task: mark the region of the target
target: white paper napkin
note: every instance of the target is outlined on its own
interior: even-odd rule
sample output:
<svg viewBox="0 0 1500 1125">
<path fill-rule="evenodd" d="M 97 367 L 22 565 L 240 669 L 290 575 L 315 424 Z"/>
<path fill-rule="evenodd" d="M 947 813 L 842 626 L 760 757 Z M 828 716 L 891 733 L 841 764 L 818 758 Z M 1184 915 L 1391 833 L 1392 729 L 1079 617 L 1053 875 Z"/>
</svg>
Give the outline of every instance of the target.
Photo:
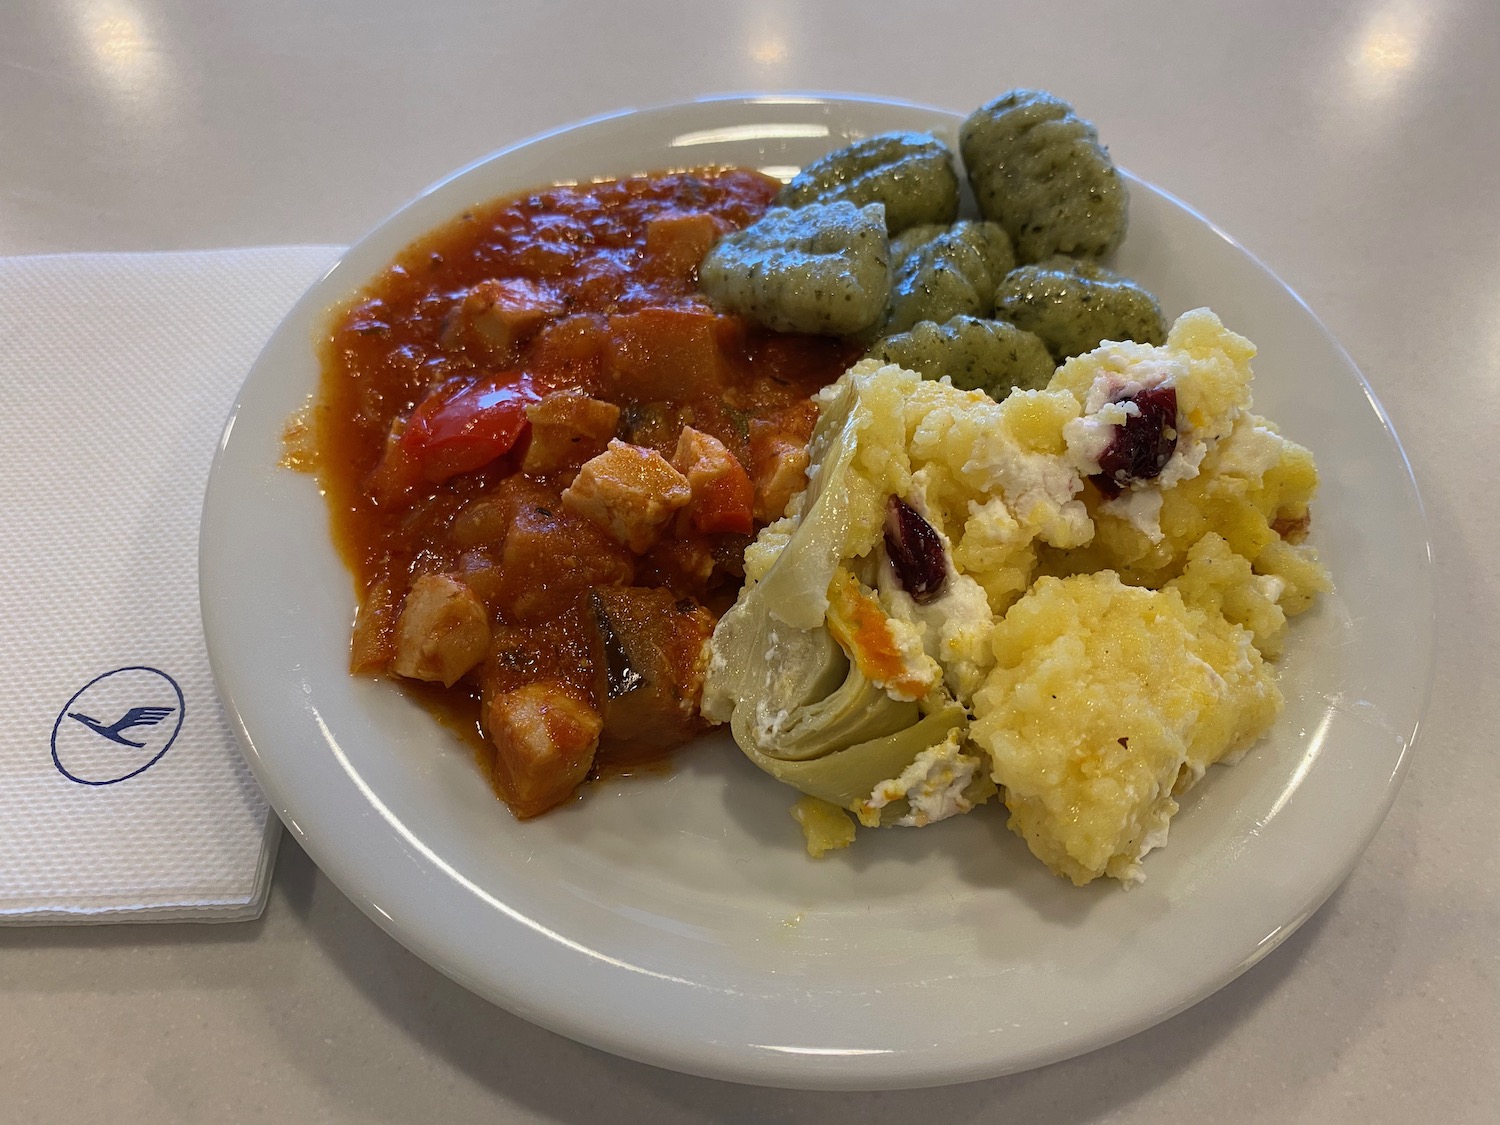
<svg viewBox="0 0 1500 1125">
<path fill-rule="evenodd" d="M 251 919 L 263 909 L 280 826 L 250 776 L 219 707 L 203 643 L 197 588 L 197 533 L 206 473 L 235 392 L 265 340 L 291 305 L 339 253 L 333 247 L 280 247 L 209 252 L 0 258 L 0 923 Z"/>
</svg>

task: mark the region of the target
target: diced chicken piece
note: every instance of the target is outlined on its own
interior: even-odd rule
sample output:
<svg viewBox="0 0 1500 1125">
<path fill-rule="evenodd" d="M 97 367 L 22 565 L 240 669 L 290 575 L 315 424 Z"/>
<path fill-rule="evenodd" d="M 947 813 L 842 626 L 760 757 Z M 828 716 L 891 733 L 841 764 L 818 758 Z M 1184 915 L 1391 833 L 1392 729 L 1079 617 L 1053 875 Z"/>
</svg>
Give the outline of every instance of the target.
<svg viewBox="0 0 1500 1125">
<path fill-rule="evenodd" d="M 592 765 L 603 723 L 598 713 L 559 682 L 541 681 L 493 696 L 486 707 L 486 729 L 496 751 L 493 774 L 496 787 L 514 814 L 521 819 L 532 818 L 563 802 L 586 777 Z"/>
<path fill-rule="evenodd" d="M 534 476 L 577 466 L 604 451 L 616 431 L 620 414 L 619 406 L 592 398 L 579 391 L 567 390 L 550 395 L 525 409 L 531 425 L 531 440 L 522 462 L 523 471 Z"/>
<path fill-rule="evenodd" d="M 764 464 L 755 481 L 755 517 L 766 522 L 774 521 L 782 516 L 790 499 L 805 487 L 807 482 L 806 471 L 809 464 L 809 455 L 806 448 L 788 445 L 781 448 Z"/>
<path fill-rule="evenodd" d="M 678 599 L 668 589 L 639 587 L 599 587 L 590 594 L 592 646 L 600 680 L 594 691 L 602 706 L 604 729 L 600 753 L 626 759 L 637 753 L 678 745 L 707 726 L 698 712 L 707 660 L 705 644 L 715 625 L 713 615 L 690 599 Z"/>
<path fill-rule="evenodd" d="M 727 320 L 707 309 L 647 308 L 634 312 L 609 316 L 610 341 L 605 359 L 605 376 L 609 380 L 611 397 L 630 402 L 679 401 L 698 395 L 719 393 L 725 385 L 727 374 L 719 333 L 729 333 L 735 326 L 720 323 Z"/>
<path fill-rule="evenodd" d="M 723 232 L 715 218 L 707 213 L 686 213 L 676 212 L 659 216 L 647 221 L 645 245 L 646 267 L 659 275 L 684 278 L 690 278 L 701 261 Z"/>
<path fill-rule="evenodd" d="M 723 474 L 732 465 L 737 463 L 722 442 L 711 435 L 686 425 L 681 431 L 672 460 L 673 465 L 692 483 L 695 476 L 701 479 L 707 479 Z"/>
<path fill-rule="evenodd" d="M 690 502 L 693 493 L 686 479 L 658 452 L 612 439 L 605 451 L 585 463 L 562 497 L 564 508 L 593 521 L 638 555 L 649 549 L 672 514 Z"/>
<path fill-rule="evenodd" d="M 396 622 L 393 670 L 404 677 L 452 685 L 484 658 L 489 642 L 490 629 L 486 607 L 466 584 L 448 575 L 428 574 L 418 577 L 407 594 Z"/>
<path fill-rule="evenodd" d="M 692 491 L 692 499 L 682 512 L 693 529 L 704 534 L 727 532 L 748 535 L 753 529 L 754 488 L 746 471 L 724 444 L 714 437 L 690 427 L 683 427 L 673 458 L 673 465 L 687 480 Z"/>
<path fill-rule="evenodd" d="M 807 482 L 806 473 L 810 460 L 806 445 L 776 430 L 752 423 L 750 449 L 754 490 L 754 516 L 757 521 L 770 522 L 780 518 L 792 496 L 803 489 Z"/>
<path fill-rule="evenodd" d="M 562 315 L 566 309 L 563 302 L 552 292 L 532 281 L 520 278 L 483 280 L 468 291 L 459 308 L 459 324 L 471 331 L 473 339 L 497 357 L 512 358 L 525 340 L 545 323 Z"/>
</svg>

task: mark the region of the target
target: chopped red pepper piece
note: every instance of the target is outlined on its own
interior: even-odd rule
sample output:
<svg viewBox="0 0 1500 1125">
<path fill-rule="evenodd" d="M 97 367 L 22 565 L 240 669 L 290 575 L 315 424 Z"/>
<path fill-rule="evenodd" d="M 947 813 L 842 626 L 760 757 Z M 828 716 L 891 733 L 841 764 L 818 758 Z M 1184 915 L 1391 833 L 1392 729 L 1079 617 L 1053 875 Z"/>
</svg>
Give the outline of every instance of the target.
<svg viewBox="0 0 1500 1125">
<path fill-rule="evenodd" d="M 438 483 L 454 476 L 479 469 L 511 450 L 530 425 L 524 409 L 542 398 L 528 374 L 512 371 L 484 377 L 469 383 L 448 383 L 432 392 L 416 408 L 388 449 L 375 477 L 376 492 L 386 498 L 423 483 Z"/>
<path fill-rule="evenodd" d="M 753 530 L 754 487 L 746 470 L 717 438 L 686 426 L 682 431 L 673 459 L 673 466 L 688 479 L 692 494 L 685 511 L 692 527 L 701 534 L 733 533 L 750 534 Z"/>
<path fill-rule="evenodd" d="M 734 461 L 733 468 L 693 487 L 693 497 L 688 509 L 693 526 L 702 534 L 725 533 L 750 534 L 753 530 L 753 512 L 754 490 L 748 474 Z"/>
</svg>

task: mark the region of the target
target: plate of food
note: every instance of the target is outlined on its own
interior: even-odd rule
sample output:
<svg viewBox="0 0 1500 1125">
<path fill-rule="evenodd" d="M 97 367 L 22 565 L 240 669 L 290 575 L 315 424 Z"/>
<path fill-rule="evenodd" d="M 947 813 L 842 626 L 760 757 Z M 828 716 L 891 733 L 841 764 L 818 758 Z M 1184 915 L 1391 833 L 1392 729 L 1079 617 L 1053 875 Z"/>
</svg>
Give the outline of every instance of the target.
<svg viewBox="0 0 1500 1125">
<path fill-rule="evenodd" d="M 400 943 L 475 992 L 544 1027 L 633 1059 L 708 1077 L 801 1088 L 890 1088 L 982 1079 L 1062 1059 L 1126 1037 L 1205 997 L 1276 948 L 1344 879 L 1395 798 L 1427 695 L 1433 628 L 1426 522 L 1400 445 L 1359 371 L 1298 297 L 1234 241 L 1180 201 L 1116 168 L 1092 127 L 1055 96 L 1016 90 L 969 114 L 848 95 L 729 97 L 615 114 L 541 136 L 484 159 L 431 187 L 362 240 L 293 308 L 244 383 L 214 462 L 203 514 L 200 574 L 206 635 L 217 681 L 254 773 L 291 832 L 332 880 Z"/>
</svg>

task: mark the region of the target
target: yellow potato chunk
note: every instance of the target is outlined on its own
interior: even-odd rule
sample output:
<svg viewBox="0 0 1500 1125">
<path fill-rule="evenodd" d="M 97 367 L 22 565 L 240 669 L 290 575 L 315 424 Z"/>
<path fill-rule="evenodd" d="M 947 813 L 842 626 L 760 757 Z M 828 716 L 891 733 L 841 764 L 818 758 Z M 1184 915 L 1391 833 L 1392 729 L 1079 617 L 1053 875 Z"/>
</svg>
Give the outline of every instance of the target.
<svg viewBox="0 0 1500 1125">
<path fill-rule="evenodd" d="M 820 858 L 829 851 L 847 847 L 854 841 L 856 832 L 855 825 L 848 812 L 838 806 L 815 797 L 804 796 L 791 806 L 790 813 L 802 829 L 808 854 L 814 858 Z"/>
<path fill-rule="evenodd" d="M 1262 656 L 1275 659 L 1281 651 L 1287 615 L 1277 602 L 1287 583 L 1273 576 L 1258 576 L 1253 573 L 1249 561 L 1233 552 L 1223 537 L 1211 533 L 1206 535 L 1189 551 L 1183 573 L 1167 585 L 1182 594 L 1185 602 L 1249 629 Z"/>
</svg>

